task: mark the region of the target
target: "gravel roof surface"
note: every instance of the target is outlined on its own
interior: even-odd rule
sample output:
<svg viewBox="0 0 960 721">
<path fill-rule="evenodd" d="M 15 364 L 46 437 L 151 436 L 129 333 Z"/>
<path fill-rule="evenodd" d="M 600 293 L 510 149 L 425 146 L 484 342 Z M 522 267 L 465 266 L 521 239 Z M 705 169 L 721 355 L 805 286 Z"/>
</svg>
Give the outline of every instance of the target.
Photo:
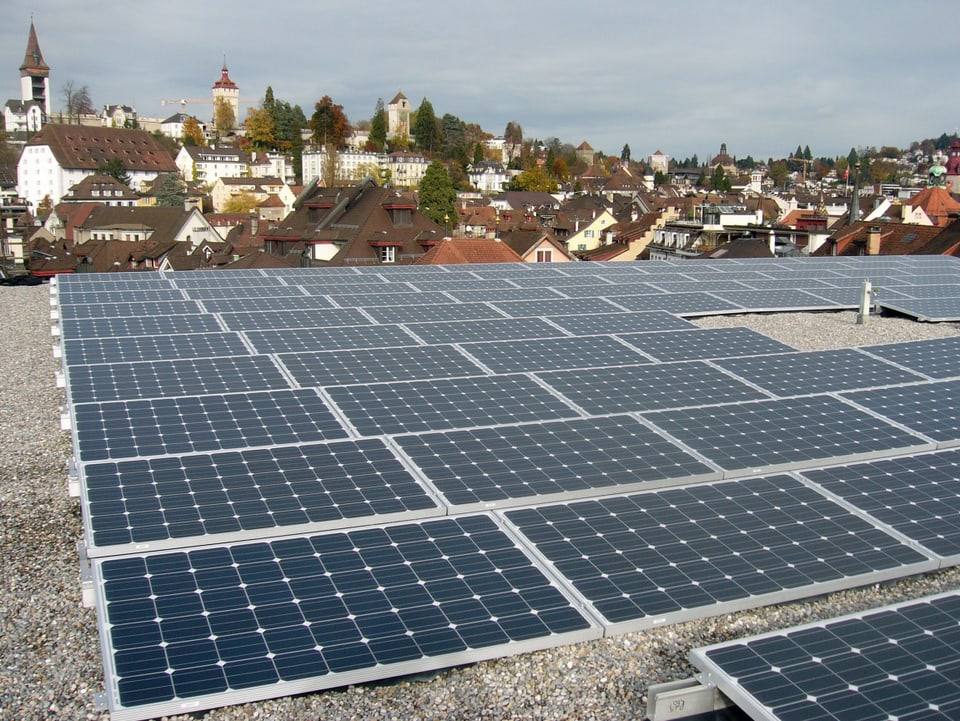
<svg viewBox="0 0 960 721">
<path fill-rule="evenodd" d="M 103 690 L 103 672 L 94 610 L 82 607 L 76 544 L 82 535 L 79 502 L 66 496 L 66 462 L 71 453 L 70 435 L 59 428 L 59 410 L 66 400 L 53 381 L 59 362 L 53 358 L 48 287 L 0 287 L 0 376 L 4 381 L 0 389 L 0 578 L 4 584 L 0 597 L 0 719 L 108 719 L 108 713 L 96 709 L 92 695 Z M 644 717 L 647 685 L 693 675 L 686 658 L 691 648 L 960 587 L 960 569 L 951 570 L 796 602 L 451 669 L 434 674 L 219 709 L 175 719 L 233 720 L 462 719 L 627 719 Z M 924 324 L 897 318 L 871 318 L 867 325 L 856 326 L 854 313 L 831 313 L 712 317 L 697 322 L 704 327 L 746 325 L 800 349 L 832 348 L 960 334 L 958 324 Z"/>
</svg>

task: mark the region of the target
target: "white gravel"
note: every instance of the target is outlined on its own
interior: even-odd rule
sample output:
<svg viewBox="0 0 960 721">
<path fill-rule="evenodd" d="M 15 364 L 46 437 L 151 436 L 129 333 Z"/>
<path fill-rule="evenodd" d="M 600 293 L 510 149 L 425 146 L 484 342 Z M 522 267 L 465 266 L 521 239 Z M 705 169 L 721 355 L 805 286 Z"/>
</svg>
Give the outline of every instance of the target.
<svg viewBox="0 0 960 721">
<path fill-rule="evenodd" d="M 75 545 L 81 534 L 79 504 L 66 496 L 65 461 L 71 450 L 68 434 L 59 430 L 59 408 L 64 402 L 63 392 L 55 387 L 47 287 L 0 288 L 0 375 L 3 379 L 0 400 L 0 574 L 5 588 L 0 596 L 0 719 L 15 721 L 58 719 L 108 719 L 108 715 L 94 707 L 93 695 L 104 687 L 94 611 L 82 608 Z M 449 670 L 429 676 L 230 707 L 176 719 L 306 721 L 453 719 L 547 720 L 552 719 L 642 719 L 647 685 L 692 675 L 686 657 L 690 648 L 960 587 L 960 570 L 953 570 L 776 606 Z M 801 349 L 817 349 L 960 334 L 957 324 L 923 324 L 901 319 L 871 318 L 866 326 L 856 326 L 854 313 L 819 313 L 703 318 L 701 326 L 747 325 Z"/>
</svg>

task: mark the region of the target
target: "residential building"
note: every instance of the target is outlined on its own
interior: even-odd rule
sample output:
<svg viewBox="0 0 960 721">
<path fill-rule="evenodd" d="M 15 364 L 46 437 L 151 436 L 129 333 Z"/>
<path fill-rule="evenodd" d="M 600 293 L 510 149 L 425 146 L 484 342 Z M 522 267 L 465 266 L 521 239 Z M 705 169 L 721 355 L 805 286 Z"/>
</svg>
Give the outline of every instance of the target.
<svg viewBox="0 0 960 721">
<path fill-rule="evenodd" d="M 368 179 L 354 186 L 325 188 L 315 181 L 297 200 L 294 211 L 280 222 L 259 229 L 266 251 L 282 257 L 299 257 L 306 263 L 339 266 L 359 264 L 410 264 L 445 236 L 444 228 L 419 212 L 414 195 L 379 186 L 373 181 Z"/>
<path fill-rule="evenodd" d="M 389 173 L 390 182 L 396 187 L 408 189 L 417 188 L 431 162 L 420 153 L 409 151 L 398 151 L 388 155 L 385 166 Z"/>
<path fill-rule="evenodd" d="M 482 161 L 467 166 L 467 175 L 471 183 L 475 187 L 483 194 L 501 193 L 511 176 L 501 163 L 493 161 Z"/>
<path fill-rule="evenodd" d="M 211 185 L 220 177 L 246 177 L 250 175 L 250 156 L 235 146 L 215 145 L 210 147 L 192 146 L 183 146 L 177 154 L 175 164 L 184 180 Z"/>
<path fill-rule="evenodd" d="M 296 197 L 290 187 L 279 178 L 256 178 L 252 177 L 230 178 L 220 177 L 212 184 L 211 197 L 214 212 L 219 213 L 223 212 L 231 199 L 245 194 L 253 198 L 256 202 L 256 206 L 244 210 L 253 211 L 271 198 L 275 198 L 279 201 L 280 211 L 276 219 L 284 217 L 293 210 L 293 205 Z M 270 205 L 275 208 L 275 203 Z"/>
<path fill-rule="evenodd" d="M 119 128 L 134 127 L 137 125 L 137 114 L 136 110 L 128 106 L 122 105 L 105 105 L 100 117 L 102 126 Z"/>
<path fill-rule="evenodd" d="M 140 196 L 127 186 L 111 176 L 101 175 L 91 175 L 70 187 L 61 200 L 65 203 L 81 203 L 92 202 L 115 207 L 129 207 L 138 205 Z"/>
<path fill-rule="evenodd" d="M 46 197 L 53 204 L 58 203 L 70 187 L 96 172 L 100 166 L 114 160 L 119 161 L 130 178 L 130 186 L 135 189 L 153 181 L 160 173 L 177 171 L 177 165 L 169 153 L 151 134 L 141 130 L 65 125 L 52 123 L 44 126 L 41 131 L 27 142 L 18 163 L 18 192 L 35 210 Z"/>
<path fill-rule="evenodd" d="M 561 242 L 557 240 L 549 229 L 536 228 L 530 229 L 519 229 L 500 232 L 498 238 L 518 254 L 524 262 L 570 262 L 574 260 Z"/>
<path fill-rule="evenodd" d="M 99 206 L 94 208 L 73 228 L 73 242 L 79 245 L 91 240 L 148 241 L 155 243 L 184 242 L 196 247 L 205 242 L 215 242 L 221 240 L 219 235 L 198 210 L 169 207 L 133 207 L 119 208 Z"/>
<path fill-rule="evenodd" d="M 388 167 L 387 154 L 367 152 L 356 150 L 337 151 L 335 184 L 357 182 L 367 176 L 375 177 L 379 175 L 379 171 Z M 323 178 L 327 175 L 329 161 L 326 149 L 322 147 L 305 151 L 302 155 L 302 167 L 303 183 L 308 184 L 315 179 Z"/>
</svg>

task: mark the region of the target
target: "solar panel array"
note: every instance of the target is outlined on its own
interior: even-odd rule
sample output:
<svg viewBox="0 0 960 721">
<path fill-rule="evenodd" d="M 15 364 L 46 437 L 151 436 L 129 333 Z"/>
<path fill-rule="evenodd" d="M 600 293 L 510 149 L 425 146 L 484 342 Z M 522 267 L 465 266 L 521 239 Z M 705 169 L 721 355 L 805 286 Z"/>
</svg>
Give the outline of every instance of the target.
<svg viewBox="0 0 960 721">
<path fill-rule="evenodd" d="M 84 527 L 84 540 L 102 639 L 108 702 L 115 719 L 141 719 L 379 679 L 559 645 L 921 572 L 960 561 L 960 524 L 953 522 L 960 496 L 960 371 L 943 359 L 960 348 L 955 339 L 871 346 L 847 351 L 801 352 L 747 328 L 699 329 L 683 317 L 728 312 L 850 308 L 845 296 L 867 277 L 895 279 L 901 298 L 931 300 L 928 289 L 960 276 L 953 259 L 833 259 L 814 260 L 347 268 L 62 277 L 56 285 L 60 340 Z M 926 469 L 919 484 L 910 464 Z"/>
</svg>

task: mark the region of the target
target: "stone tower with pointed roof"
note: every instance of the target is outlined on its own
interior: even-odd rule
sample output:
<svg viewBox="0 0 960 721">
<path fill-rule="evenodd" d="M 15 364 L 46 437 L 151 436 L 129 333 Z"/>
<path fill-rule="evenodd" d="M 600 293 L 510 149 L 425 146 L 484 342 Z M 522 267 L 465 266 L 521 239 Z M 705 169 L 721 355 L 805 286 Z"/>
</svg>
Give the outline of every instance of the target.
<svg viewBox="0 0 960 721">
<path fill-rule="evenodd" d="M 43 111 L 45 120 L 51 114 L 50 95 L 49 66 L 44 61 L 37 38 L 34 24 L 31 20 L 27 46 L 23 62 L 20 67 L 21 87 L 21 98 L 24 103 L 35 102 L 39 104 Z"/>
<path fill-rule="evenodd" d="M 226 102 L 233 111 L 234 119 L 234 125 L 238 127 L 241 121 L 240 114 L 240 106 L 239 87 L 230 79 L 225 56 L 219 80 L 212 85 L 214 116 L 214 120 L 216 120 L 216 109 L 221 101 Z"/>
<path fill-rule="evenodd" d="M 402 92 L 398 92 L 394 98 L 386 106 L 388 125 L 388 138 L 398 137 L 404 139 L 408 139 L 410 131 L 410 119 L 411 111 L 410 102 Z"/>
</svg>

